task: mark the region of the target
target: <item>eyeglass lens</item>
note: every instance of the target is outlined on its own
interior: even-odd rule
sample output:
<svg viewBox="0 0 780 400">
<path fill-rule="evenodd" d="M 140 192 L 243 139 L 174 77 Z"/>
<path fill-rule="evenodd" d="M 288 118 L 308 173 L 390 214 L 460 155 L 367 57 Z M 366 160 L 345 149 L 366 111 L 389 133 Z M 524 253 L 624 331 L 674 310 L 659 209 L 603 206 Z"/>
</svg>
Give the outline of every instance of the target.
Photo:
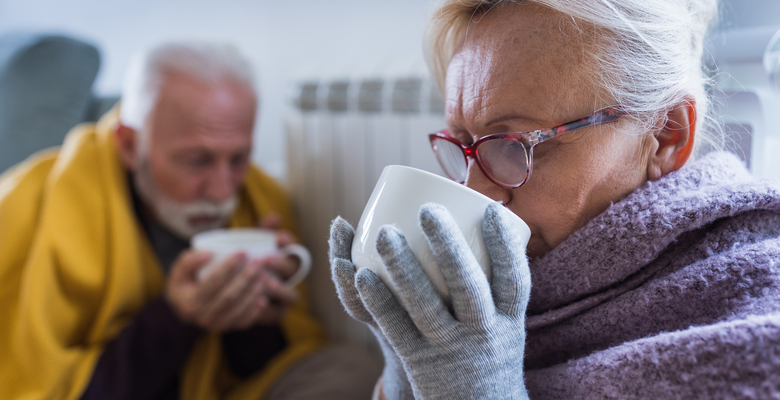
<svg viewBox="0 0 780 400">
<path fill-rule="evenodd" d="M 482 164 L 484 170 L 492 179 L 507 186 L 516 186 L 521 184 L 525 179 L 528 172 L 527 156 L 525 147 L 519 142 L 509 139 L 494 139 L 482 143 L 477 149 L 477 156 Z"/>
<path fill-rule="evenodd" d="M 468 166 L 466 157 L 461 147 L 454 143 L 444 139 L 438 138 L 433 140 L 433 151 L 444 171 L 452 180 L 461 183 L 465 182 L 468 171 Z"/>
<path fill-rule="evenodd" d="M 527 156 L 525 148 L 522 144 L 510 139 L 494 139 L 482 143 L 477 149 L 477 155 L 485 173 L 492 179 L 508 186 L 516 186 L 522 183 L 525 179 L 528 171 Z M 434 152 L 445 172 L 452 179 L 461 183 L 465 182 L 468 172 L 468 164 L 463 149 L 458 145 L 445 139 L 434 139 L 433 146 Z"/>
</svg>

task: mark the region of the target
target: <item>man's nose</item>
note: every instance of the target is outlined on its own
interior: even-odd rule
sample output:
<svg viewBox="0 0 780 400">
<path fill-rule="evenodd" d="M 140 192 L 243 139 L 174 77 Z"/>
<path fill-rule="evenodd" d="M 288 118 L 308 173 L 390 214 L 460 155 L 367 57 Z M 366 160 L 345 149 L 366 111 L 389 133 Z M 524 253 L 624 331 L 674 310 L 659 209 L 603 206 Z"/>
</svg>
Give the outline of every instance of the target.
<svg viewBox="0 0 780 400">
<path fill-rule="evenodd" d="M 503 188 L 493 183 L 483 172 L 475 160 L 469 159 L 468 173 L 464 185 L 485 195 L 496 201 L 500 201 L 507 205 L 511 199 L 511 190 Z"/>
<path fill-rule="evenodd" d="M 208 200 L 215 202 L 222 202 L 229 199 L 235 195 L 236 187 L 232 178 L 232 172 L 230 166 L 226 163 L 222 164 L 218 164 L 210 175 L 206 183 L 205 196 Z"/>
</svg>

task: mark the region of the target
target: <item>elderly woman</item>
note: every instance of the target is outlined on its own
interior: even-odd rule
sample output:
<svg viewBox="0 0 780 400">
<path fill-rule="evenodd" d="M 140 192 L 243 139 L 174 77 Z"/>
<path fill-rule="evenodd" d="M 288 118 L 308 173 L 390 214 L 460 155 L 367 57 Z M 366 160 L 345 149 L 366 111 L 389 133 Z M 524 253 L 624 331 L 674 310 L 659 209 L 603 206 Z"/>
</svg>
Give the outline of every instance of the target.
<svg viewBox="0 0 780 400">
<path fill-rule="evenodd" d="M 331 265 L 339 295 L 349 314 L 369 325 L 384 349 L 386 364 L 377 395 L 393 399 L 652 398 L 780 398 L 780 184 L 753 181 L 736 156 L 716 152 L 689 162 L 696 144 L 716 142 L 701 62 L 705 32 L 717 10 L 716 0 L 445 0 L 434 13 L 429 27 L 429 63 L 445 90 L 447 129 L 431 136 L 435 154 L 450 177 L 496 200 L 485 212 L 483 231 L 494 274 L 489 283 L 445 208 L 430 203 L 420 210 L 420 223 L 453 297 L 450 308 L 437 296 L 398 229 L 383 227 L 376 244 L 400 297 L 396 299 L 378 277 L 366 268 L 356 271 L 349 258 L 353 229 L 342 219 L 335 220 L 331 232 Z M 531 228 L 531 242 L 522 243 L 506 216 L 509 211 L 521 217 Z"/>
</svg>

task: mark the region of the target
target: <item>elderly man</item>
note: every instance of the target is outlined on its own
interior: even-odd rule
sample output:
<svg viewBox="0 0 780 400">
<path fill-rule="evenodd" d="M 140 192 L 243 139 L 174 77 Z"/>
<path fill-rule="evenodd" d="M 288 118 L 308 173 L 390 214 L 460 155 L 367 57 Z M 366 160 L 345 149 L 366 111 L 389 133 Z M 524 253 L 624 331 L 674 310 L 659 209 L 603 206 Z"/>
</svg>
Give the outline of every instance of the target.
<svg viewBox="0 0 780 400">
<path fill-rule="evenodd" d="M 339 384 L 333 375 L 378 374 L 378 370 L 362 366 L 361 355 L 337 349 L 318 350 L 324 342 L 321 330 L 307 313 L 304 288 L 293 289 L 283 283 L 299 266 L 297 258 L 276 256 L 251 261 L 236 253 L 203 280 L 197 274 L 212 255 L 187 249 L 195 233 L 215 228 L 260 226 L 278 230 L 278 245 L 292 242 L 294 229 L 288 202 L 278 184 L 249 163 L 257 100 L 248 63 L 231 47 L 201 43 L 161 45 L 137 59 L 128 72 L 121 108 L 113 110 L 95 125 L 76 126 L 59 150 L 38 153 L 0 178 L 0 369 L 0 397 L 38 399 L 155 399 L 366 398 L 372 389 Z"/>
</svg>

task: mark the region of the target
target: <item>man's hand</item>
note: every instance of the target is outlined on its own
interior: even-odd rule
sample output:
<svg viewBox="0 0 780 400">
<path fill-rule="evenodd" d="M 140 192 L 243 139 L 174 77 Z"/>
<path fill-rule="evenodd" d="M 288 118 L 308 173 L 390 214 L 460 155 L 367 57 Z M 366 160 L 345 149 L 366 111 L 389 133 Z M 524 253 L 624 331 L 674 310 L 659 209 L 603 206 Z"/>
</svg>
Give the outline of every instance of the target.
<svg viewBox="0 0 780 400">
<path fill-rule="evenodd" d="M 245 329 L 261 321 L 269 320 L 269 314 L 274 315 L 278 307 L 265 293 L 284 296 L 277 287 L 279 283 L 277 279 L 263 269 L 260 260 L 247 263 L 245 254 L 237 254 L 229 258 L 202 282 L 197 280 L 197 273 L 211 258 L 210 253 L 188 250 L 183 253 L 174 264 L 166 284 L 165 297 L 181 320 L 198 326 L 210 332 L 223 332 L 233 330 Z"/>
<path fill-rule="evenodd" d="M 166 285 L 165 296 L 181 320 L 198 326 L 210 332 L 222 332 L 245 329 L 256 324 L 277 324 L 288 308 L 297 301 L 298 295 L 294 289 L 284 284 L 300 267 L 300 261 L 297 257 L 276 255 L 248 261 L 245 254 L 241 253 L 230 257 L 203 281 L 197 280 L 197 273 L 212 257 L 208 252 L 189 250 L 184 252 L 174 264 Z M 278 229 L 281 225 L 281 219 L 278 214 L 272 213 L 259 222 L 258 227 L 269 229 Z M 283 247 L 294 242 L 294 237 L 288 232 L 280 230 L 277 233 L 277 247 Z"/>
<path fill-rule="evenodd" d="M 262 265 L 270 271 L 277 275 L 282 281 L 285 281 L 294 275 L 300 267 L 300 260 L 295 256 L 271 256 L 262 260 Z M 290 232 L 280 229 L 282 220 L 278 213 L 270 213 L 259 221 L 258 227 L 264 229 L 276 230 L 276 244 L 278 248 L 282 248 L 290 244 L 296 243 L 294 236 Z"/>
<path fill-rule="evenodd" d="M 287 308 L 296 302 L 298 297 L 297 292 L 291 287 L 283 284 L 300 269 L 300 260 L 294 256 L 273 255 L 260 260 L 261 268 L 269 275 L 265 292 L 270 301 L 267 308 L 258 319 L 258 323 L 265 324 L 277 323 L 282 317 Z M 276 244 L 279 249 L 295 242 L 294 236 L 289 232 L 281 229 L 282 220 L 279 214 L 271 212 L 258 222 L 258 228 L 277 230 Z"/>
<path fill-rule="evenodd" d="M 270 325 L 279 323 L 282 318 L 289 307 L 298 301 L 298 295 L 295 289 L 284 284 L 275 274 L 266 272 L 265 289 L 265 295 L 267 302 L 259 314 L 255 321 L 256 324 Z"/>
</svg>

